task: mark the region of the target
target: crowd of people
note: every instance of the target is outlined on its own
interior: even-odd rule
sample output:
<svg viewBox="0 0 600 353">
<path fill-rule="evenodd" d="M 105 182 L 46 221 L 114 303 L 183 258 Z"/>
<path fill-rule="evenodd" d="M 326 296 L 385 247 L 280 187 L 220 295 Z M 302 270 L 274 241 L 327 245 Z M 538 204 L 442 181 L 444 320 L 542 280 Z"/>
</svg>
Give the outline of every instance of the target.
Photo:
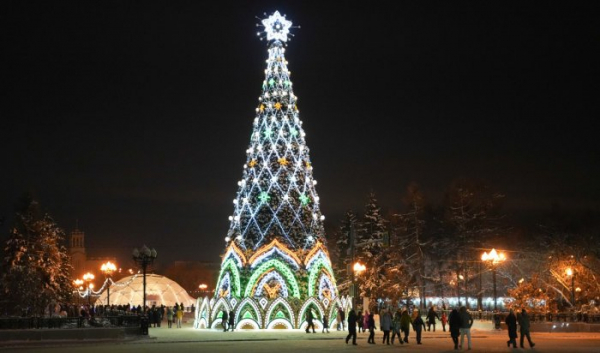
<svg viewBox="0 0 600 353">
<path fill-rule="evenodd" d="M 406 309 L 402 310 L 398 309 L 394 314 L 388 309 L 382 310 L 379 315 L 379 327 L 383 333 L 382 344 L 393 345 L 397 339 L 400 344 L 408 344 L 411 328 L 415 333 L 416 344 L 422 344 L 422 331 L 436 331 L 436 325 L 438 321 L 441 323 L 443 332 L 446 332 L 447 325 L 455 350 L 465 348 L 465 337 L 467 350 L 472 350 L 471 328 L 473 324 L 473 318 L 464 305 L 452 310 L 447 317 L 444 311 L 440 316 L 433 307 L 429 308 L 424 321 L 421 312 L 417 309 L 412 310 L 412 314 Z M 348 314 L 348 334 L 346 338 L 346 345 L 352 340 L 352 345 L 356 345 L 357 330 L 363 332 L 369 331 L 368 344 L 375 344 L 375 332 L 377 328 L 375 324 L 374 313 L 365 310 L 365 314 L 360 311 L 356 312 L 352 309 Z M 512 309 L 506 319 L 506 324 L 508 329 L 509 339 L 506 346 L 517 348 L 517 324 L 520 331 L 520 347 L 524 349 L 524 338 L 526 338 L 531 348 L 535 346 L 531 339 L 529 330 L 530 322 L 526 309 L 521 310 L 517 316 Z M 341 317 L 338 312 L 338 319 Z"/>
</svg>

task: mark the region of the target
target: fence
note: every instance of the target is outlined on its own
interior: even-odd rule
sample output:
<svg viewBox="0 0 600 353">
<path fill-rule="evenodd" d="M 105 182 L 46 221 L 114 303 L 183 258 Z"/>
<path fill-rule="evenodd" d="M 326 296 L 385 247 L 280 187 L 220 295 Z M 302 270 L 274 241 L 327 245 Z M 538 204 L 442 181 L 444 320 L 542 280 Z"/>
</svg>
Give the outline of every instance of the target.
<svg viewBox="0 0 600 353">
<path fill-rule="evenodd" d="M 81 317 L 4 317 L 0 318 L 0 330 L 21 329 L 41 329 L 64 328 L 104 327 L 140 327 L 140 316 L 136 315 L 121 315 L 117 316 L 106 316 L 89 319 Z"/>
</svg>

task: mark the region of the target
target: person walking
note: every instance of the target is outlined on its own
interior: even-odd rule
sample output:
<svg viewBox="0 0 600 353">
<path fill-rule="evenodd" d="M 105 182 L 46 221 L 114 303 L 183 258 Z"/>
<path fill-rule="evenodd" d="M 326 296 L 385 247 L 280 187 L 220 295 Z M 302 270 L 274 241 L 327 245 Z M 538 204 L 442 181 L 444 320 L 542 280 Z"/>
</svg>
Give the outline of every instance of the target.
<svg viewBox="0 0 600 353">
<path fill-rule="evenodd" d="M 329 322 L 328 318 L 326 314 L 323 314 L 322 319 L 323 328 L 322 329 L 322 333 L 325 333 L 325 330 L 327 330 L 327 333 L 331 333 L 329 331 Z"/>
<path fill-rule="evenodd" d="M 422 330 L 426 328 L 425 324 L 418 310 L 414 310 L 417 312 L 416 318 L 413 321 L 413 328 L 416 333 L 416 336 L 417 344 L 421 344 Z"/>
<path fill-rule="evenodd" d="M 362 329 L 363 327 L 363 334 L 368 329 L 368 325 L 369 313 L 366 309 L 365 312 L 363 316 Z"/>
<path fill-rule="evenodd" d="M 336 327 L 337 331 L 340 331 L 343 324 L 342 321 L 342 316 L 341 314 L 342 310 L 340 307 L 337 312 L 336 319 Z"/>
<path fill-rule="evenodd" d="M 361 311 L 358 311 L 357 314 L 357 320 L 358 332 L 360 332 L 361 327 L 362 329 L 363 315 Z"/>
<path fill-rule="evenodd" d="M 408 339 L 409 335 L 410 327 L 412 324 L 412 320 L 410 316 L 409 315 L 407 310 L 404 310 L 401 315 L 400 328 L 404 335 L 403 341 L 406 343 L 409 343 Z"/>
<path fill-rule="evenodd" d="M 383 333 L 384 331 L 382 344 L 385 344 L 390 345 L 390 332 L 392 324 L 392 318 L 389 309 L 385 309 L 383 313 L 381 314 L 380 319 L 380 327 Z"/>
<path fill-rule="evenodd" d="M 166 313 L 168 324 L 168 328 L 172 328 L 173 318 L 173 310 L 171 306 L 167 307 Z"/>
<path fill-rule="evenodd" d="M 440 320 L 443 328 L 443 332 L 446 332 L 446 325 L 448 320 L 446 315 L 444 311 L 442 311 L 442 314 Z"/>
<path fill-rule="evenodd" d="M 341 320 L 341 328 L 343 332 L 345 329 L 345 323 L 346 319 L 344 310 L 342 310 L 341 308 L 339 309 Z"/>
<path fill-rule="evenodd" d="M 470 329 L 473 323 L 473 318 L 467 310 L 465 306 L 461 306 L 459 311 L 460 321 L 460 337 L 461 335 L 460 344 L 461 350 L 464 346 L 464 337 L 467 336 L 468 344 L 468 350 L 472 350 L 471 338 L 471 334 Z"/>
<path fill-rule="evenodd" d="M 348 325 L 349 333 L 346 338 L 346 344 L 348 344 L 349 339 L 352 338 L 352 343 L 353 345 L 357 345 L 356 340 L 357 336 L 356 331 L 357 316 L 353 309 L 351 309 L 348 315 Z"/>
<path fill-rule="evenodd" d="M 182 307 L 176 304 L 175 306 L 177 323 L 177 328 L 181 328 L 182 327 L 183 311 Z"/>
<path fill-rule="evenodd" d="M 427 331 L 431 331 L 431 326 L 433 326 L 433 332 L 435 332 L 436 322 L 436 317 L 439 321 L 440 318 L 436 311 L 434 310 L 433 306 L 431 306 L 428 312 L 427 317 Z"/>
<path fill-rule="evenodd" d="M 368 317 L 368 324 L 369 334 L 368 343 L 371 344 L 375 344 L 374 338 L 375 332 L 376 327 L 375 326 L 374 316 L 373 313 L 370 313 Z"/>
<path fill-rule="evenodd" d="M 449 315 L 449 327 L 450 335 L 453 341 L 455 350 L 458 350 L 458 338 L 460 334 L 460 326 L 461 324 L 460 315 L 457 309 L 453 309 Z"/>
<path fill-rule="evenodd" d="M 400 344 L 403 344 L 403 340 L 402 340 L 400 332 L 400 328 L 401 314 L 399 310 L 397 310 L 392 320 L 392 334 L 391 341 L 393 346 L 396 335 Z"/>
<path fill-rule="evenodd" d="M 513 348 L 517 348 L 516 337 L 517 339 L 517 319 L 516 317 L 513 309 L 510 309 L 509 313 L 506 318 L 505 322 L 507 326 L 509 339 L 507 342 L 507 346 L 510 347 L 511 344 L 513 344 Z"/>
<path fill-rule="evenodd" d="M 524 349 L 524 337 L 526 336 L 529 344 L 531 349 L 532 348 L 536 345 L 532 341 L 530 335 L 530 320 L 527 311 L 523 308 L 521 314 L 517 317 L 520 330 L 520 347 Z"/>
<path fill-rule="evenodd" d="M 222 319 L 221 323 L 223 328 L 223 332 L 227 332 L 228 317 L 228 313 L 226 309 L 224 308 L 222 312 Z"/>
<path fill-rule="evenodd" d="M 228 317 L 228 330 L 231 330 L 233 333 L 235 326 L 235 320 L 234 311 L 232 310 L 230 310 Z"/>
<path fill-rule="evenodd" d="M 312 328 L 313 333 L 316 333 L 315 329 L 314 322 L 313 323 L 314 317 L 312 311 L 313 310 L 309 307 L 306 314 L 307 327 L 306 328 L 306 333 L 310 333 L 310 328 Z"/>
</svg>

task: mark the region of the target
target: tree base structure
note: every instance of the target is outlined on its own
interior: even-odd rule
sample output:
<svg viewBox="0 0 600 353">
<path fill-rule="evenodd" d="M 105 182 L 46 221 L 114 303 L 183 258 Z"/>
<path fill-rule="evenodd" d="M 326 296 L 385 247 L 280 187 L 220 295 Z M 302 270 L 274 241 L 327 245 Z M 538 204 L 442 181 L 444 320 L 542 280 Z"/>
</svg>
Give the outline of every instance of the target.
<svg viewBox="0 0 600 353">
<path fill-rule="evenodd" d="M 215 298 L 198 298 L 194 324 L 194 328 L 222 328 L 222 311 L 234 314 L 234 329 L 305 329 L 308 310 L 312 311 L 314 325 L 322 328 L 322 318 L 327 316 L 330 326 L 337 325 L 337 314 L 340 307 L 346 314 L 352 308 L 352 297 L 339 297 L 328 254 L 326 248 L 319 242 L 309 251 L 293 252 L 276 239 L 269 244 L 260 248 L 249 258 L 232 242 L 223 258 Z"/>
</svg>

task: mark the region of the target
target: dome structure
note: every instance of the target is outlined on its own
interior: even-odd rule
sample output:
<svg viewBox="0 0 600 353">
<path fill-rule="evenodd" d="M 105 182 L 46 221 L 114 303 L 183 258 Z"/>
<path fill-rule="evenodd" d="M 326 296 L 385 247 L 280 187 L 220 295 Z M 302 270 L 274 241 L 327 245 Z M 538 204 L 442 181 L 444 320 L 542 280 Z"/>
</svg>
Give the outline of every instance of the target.
<svg viewBox="0 0 600 353">
<path fill-rule="evenodd" d="M 174 281 L 164 276 L 153 274 L 146 274 L 146 298 L 148 306 L 157 305 L 173 306 L 176 303 L 183 303 L 185 307 L 189 307 L 197 301 L 190 296 L 184 288 Z M 116 282 L 112 283 L 110 287 L 110 305 L 125 305 L 130 304 L 135 306 L 142 305 L 143 297 L 143 275 L 139 274 L 125 277 Z M 105 289 L 95 302 L 96 305 L 103 305 L 107 304 L 107 292 Z"/>
</svg>

